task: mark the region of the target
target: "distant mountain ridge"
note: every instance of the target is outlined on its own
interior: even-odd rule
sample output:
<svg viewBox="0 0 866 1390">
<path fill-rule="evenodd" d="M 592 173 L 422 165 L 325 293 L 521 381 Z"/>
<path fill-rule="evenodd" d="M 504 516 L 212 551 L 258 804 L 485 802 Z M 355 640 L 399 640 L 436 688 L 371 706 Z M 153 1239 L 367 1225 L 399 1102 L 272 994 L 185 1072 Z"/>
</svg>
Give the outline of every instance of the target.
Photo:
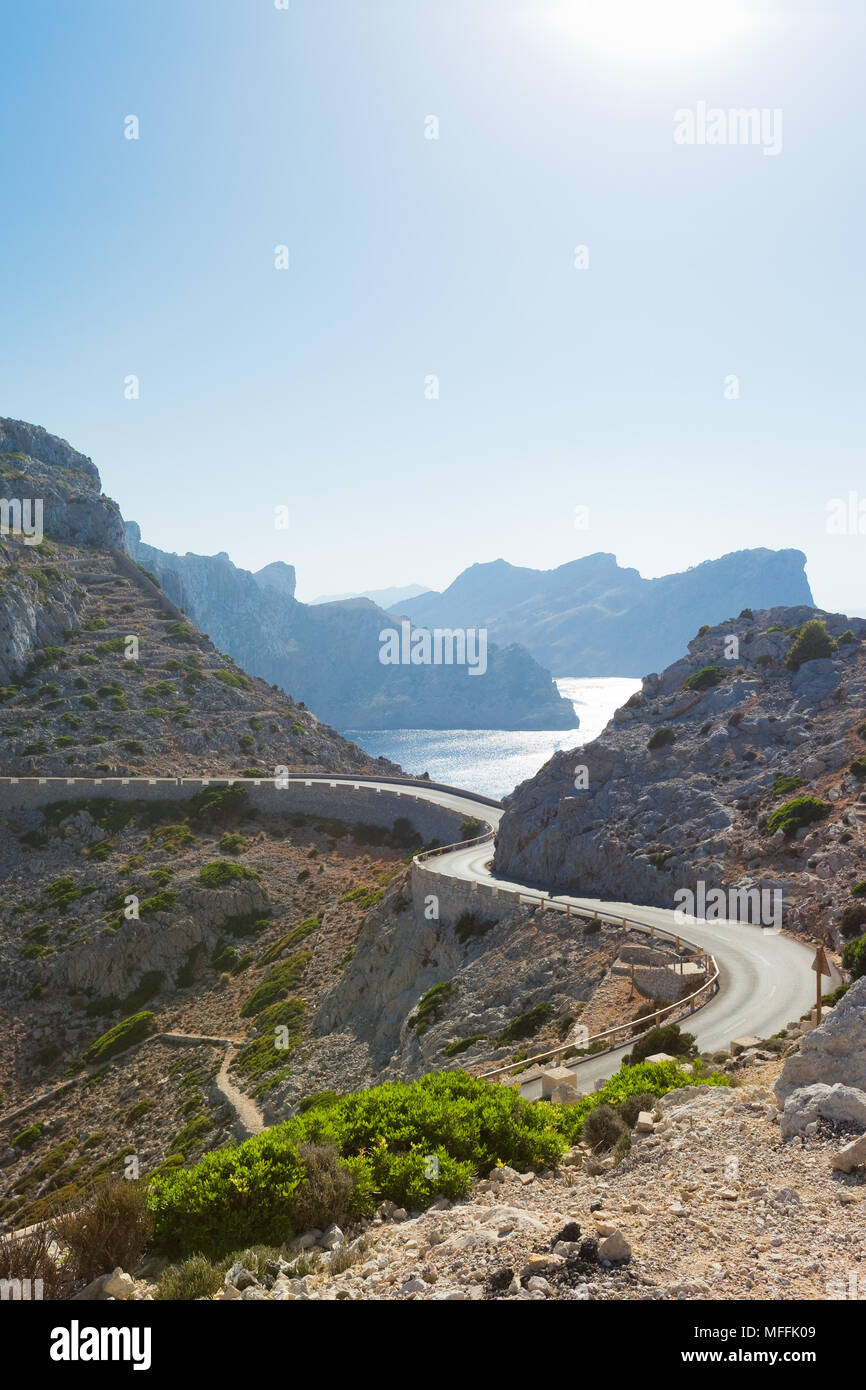
<svg viewBox="0 0 866 1390">
<path fill-rule="evenodd" d="M 546 571 L 513 566 L 502 559 L 466 568 L 442 594 L 434 591 L 401 603 L 394 610 L 419 625 L 486 626 L 493 641 L 520 643 L 555 676 L 639 676 L 662 669 L 676 659 L 701 625 L 721 622 L 746 607 L 815 606 L 805 572 L 806 557 L 799 549 L 735 551 L 682 572 L 645 580 L 636 569 L 619 566 L 613 554 L 599 552 Z"/>
<path fill-rule="evenodd" d="M 577 728 L 573 704 L 559 694 L 550 675 L 520 645 L 487 645 L 487 671 L 476 680 L 460 665 L 382 665 L 380 632 L 398 627 L 392 615 L 363 597 L 311 606 L 293 598 L 294 572 L 290 566 L 270 565 L 256 575 L 236 567 L 225 552 L 212 556 L 170 554 L 143 543 L 137 523 L 126 523 L 126 546 L 131 558 L 156 575 L 166 594 L 245 669 L 291 692 L 337 729 L 388 729 L 395 728 L 536 730 Z"/>
<path fill-rule="evenodd" d="M 382 589 L 366 591 L 352 591 L 344 593 L 318 596 L 308 602 L 313 605 L 342 601 L 352 598 L 366 598 L 381 607 L 387 609 L 431 591 L 427 586 L 416 584 L 402 586 L 394 586 Z"/>
</svg>

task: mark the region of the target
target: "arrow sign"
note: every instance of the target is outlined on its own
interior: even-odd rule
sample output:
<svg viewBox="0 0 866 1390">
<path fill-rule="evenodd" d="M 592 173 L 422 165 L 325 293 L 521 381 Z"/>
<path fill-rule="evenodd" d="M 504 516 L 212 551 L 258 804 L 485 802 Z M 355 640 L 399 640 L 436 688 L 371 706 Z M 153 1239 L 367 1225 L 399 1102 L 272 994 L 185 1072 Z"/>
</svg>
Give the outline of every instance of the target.
<svg viewBox="0 0 866 1390">
<path fill-rule="evenodd" d="M 819 975 L 830 976 L 831 972 L 823 947 L 819 946 L 816 952 L 814 960 L 810 968 Z"/>
</svg>

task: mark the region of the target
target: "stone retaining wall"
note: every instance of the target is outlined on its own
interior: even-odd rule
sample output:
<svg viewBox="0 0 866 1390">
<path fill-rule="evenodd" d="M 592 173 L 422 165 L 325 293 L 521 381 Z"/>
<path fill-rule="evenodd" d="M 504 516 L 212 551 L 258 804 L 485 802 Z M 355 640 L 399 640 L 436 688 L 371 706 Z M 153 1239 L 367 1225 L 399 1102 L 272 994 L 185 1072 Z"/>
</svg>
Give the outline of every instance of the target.
<svg viewBox="0 0 866 1390">
<path fill-rule="evenodd" d="M 156 801 L 183 802 L 206 787 L 243 786 L 248 792 L 250 806 L 264 814 L 301 813 L 391 828 L 396 818 L 407 818 L 425 842 L 456 843 L 460 838 L 460 826 L 466 815 L 429 801 L 407 786 L 406 791 L 381 790 L 372 785 L 338 780 L 332 782 L 290 781 L 286 787 L 277 787 L 273 779 L 111 778 L 0 778 L 0 812 L 19 809 L 37 809 L 53 802 L 83 800 L 89 798 L 109 798 L 124 802 Z"/>
</svg>

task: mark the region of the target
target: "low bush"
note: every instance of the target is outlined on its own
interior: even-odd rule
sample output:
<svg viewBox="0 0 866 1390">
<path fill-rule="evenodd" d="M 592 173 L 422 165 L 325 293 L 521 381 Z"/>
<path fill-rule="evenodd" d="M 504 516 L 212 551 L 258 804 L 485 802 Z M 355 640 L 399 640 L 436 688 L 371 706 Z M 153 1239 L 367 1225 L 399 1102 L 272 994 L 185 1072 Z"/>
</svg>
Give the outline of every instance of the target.
<svg viewBox="0 0 866 1390">
<path fill-rule="evenodd" d="M 101 1064 L 147 1037 L 154 1027 L 154 1014 L 150 1011 L 142 1011 L 124 1019 L 93 1042 L 82 1054 L 84 1062 L 89 1065 Z"/>
<path fill-rule="evenodd" d="M 852 976 L 856 980 L 866 975 L 866 934 L 857 940 L 848 942 L 842 951 L 842 965 Z"/>
<path fill-rule="evenodd" d="M 54 1218 L 52 1225 L 58 1240 L 69 1249 L 68 1265 L 77 1283 L 85 1284 L 119 1266 L 125 1270 L 136 1269 L 151 1239 L 152 1223 L 147 1202 L 147 1191 L 144 1184 L 123 1178 L 108 1178 L 98 1184 L 92 1194 L 79 1210 Z"/>
<path fill-rule="evenodd" d="M 531 1009 L 516 1017 L 500 1031 L 496 1039 L 497 1045 L 505 1045 L 534 1036 L 548 1020 L 553 1012 L 553 1005 L 544 1001 L 536 1005 Z"/>
<path fill-rule="evenodd" d="M 658 1053 L 667 1053 L 676 1057 L 690 1057 L 696 1053 L 696 1042 L 693 1034 L 681 1031 L 677 1023 L 654 1026 L 648 1030 L 635 1042 L 630 1055 L 630 1064 L 635 1065 L 644 1061 L 648 1056 Z"/>
<path fill-rule="evenodd" d="M 407 1020 L 407 1026 L 414 1031 L 419 1038 L 433 1025 L 440 1020 L 447 1002 L 454 992 L 456 987 L 452 982 L 442 982 L 429 988 L 422 997 L 415 1011 Z"/>
<path fill-rule="evenodd" d="M 682 684 L 681 689 L 691 691 L 701 691 L 715 687 L 725 679 L 727 674 L 724 669 L 716 665 L 708 665 L 690 675 Z"/>
<path fill-rule="evenodd" d="M 665 727 L 661 727 L 654 732 L 648 741 L 647 748 L 652 751 L 671 745 L 676 741 L 676 734 L 672 729 Z"/>
<path fill-rule="evenodd" d="M 455 931 L 458 941 L 462 944 L 471 939 L 482 936 L 498 925 L 498 921 L 494 919 L 483 919 L 476 913 L 466 910 L 458 919 L 455 925 Z"/>
<path fill-rule="evenodd" d="M 271 966 L 262 981 L 249 996 L 242 1007 L 241 1017 L 253 1017 L 267 1007 L 285 997 L 301 978 L 312 955 L 310 951 L 300 951 L 284 962 Z"/>
<path fill-rule="evenodd" d="M 836 644 L 828 633 L 824 620 L 814 619 L 804 624 L 797 632 L 791 647 L 785 658 L 785 665 L 794 673 L 805 663 L 812 660 L 830 657 L 836 649 Z"/>
<path fill-rule="evenodd" d="M 0 1284 L 10 1281 L 19 1281 L 23 1286 L 18 1294 L 19 1299 L 61 1300 L 70 1290 L 70 1273 L 58 1260 L 51 1233 L 45 1226 L 17 1236 L 10 1234 L 0 1236 Z M 16 1298 L 14 1291 L 5 1297 Z"/>
<path fill-rule="evenodd" d="M 799 829 L 824 818 L 830 812 L 830 805 L 811 795 L 804 795 L 784 803 L 771 814 L 768 821 L 768 830 L 772 834 L 780 830 L 789 838 Z"/>
<path fill-rule="evenodd" d="M 155 1300 L 192 1301 L 201 1298 L 210 1298 L 223 1287 L 223 1275 L 220 1269 L 211 1263 L 203 1254 L 193 1254 L 177 1265 L 169 1266 L 161 1275 L 153 1295 Z"/>
<path fill-rule="evenodd" d="M 223 860 L 218 860 L 202 867 L 197 878 L 205 887 L 214 888 L 224 886 L 241 881 L 259 879 L 259 873 L 237 863 Z"/>
<path fill-rule="evenodd" d="M 587 1116 L 583 1126 L 582 1138 L 596 1153 L 610 1151 L 614 1148 L 623 1135 L 627 1135 L 629 1127 L 616 1111 L 608 1103 L 603 1103 L 591 1111 Z"/>
<path fill-rule="evenodd" d="M 780 773 L 775 777 L 772 790 L 774 795 L 783 795 L 796 790 L 800 787 L 804 785 L 804 779 L 798 776 L 788 775 Z"/>
</svg>

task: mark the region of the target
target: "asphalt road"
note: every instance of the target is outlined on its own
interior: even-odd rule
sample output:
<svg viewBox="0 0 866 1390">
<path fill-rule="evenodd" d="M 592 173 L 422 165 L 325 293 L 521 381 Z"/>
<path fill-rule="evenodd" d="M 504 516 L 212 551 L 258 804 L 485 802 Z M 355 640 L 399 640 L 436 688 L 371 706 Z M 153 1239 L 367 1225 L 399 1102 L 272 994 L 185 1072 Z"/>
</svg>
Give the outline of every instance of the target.
<svg viewBox="0 0 866 1390">
<path fill-rule="evenodd" d="M 746 1035 L 768 1038 L 815 1006 L 816 978 L 811 966 L 815 949 L 799 941 L 741 921 L 688 918 L 686 924 L 675 921 L 673 909 L 556 894 L 555 902 L 618 918 L 625 916 L 643 925 L 666 929 L 713 955 L 720 969 L 720 990 L 689 1021 L 689 1031 L 694 1033 L 703 1052 L 729 1048 L 732 1040 Z M 427 861 L 427 867 L 442 875 L 492 885 L 498 889 L 541 899 L 539 889 L 493 876 L 489 868 L 493 848 L 489 843 L 457 848 Z M 384 790 L 409 793 L 472 816 L 496 828 L 503 810 L 474 799 L 471 794 L 420 785 L 384 781 L 375 783 Z M 572 1064 L 581 1089 L 589 1090 L 616 1071 L 628 1046 Z M 830 991 L 841 981 L 837 971 L 822 981 L 822 992 Z M 529 1083 L 523 1092 L 530 1100 L 541 1085 Z"/>
</svg>

